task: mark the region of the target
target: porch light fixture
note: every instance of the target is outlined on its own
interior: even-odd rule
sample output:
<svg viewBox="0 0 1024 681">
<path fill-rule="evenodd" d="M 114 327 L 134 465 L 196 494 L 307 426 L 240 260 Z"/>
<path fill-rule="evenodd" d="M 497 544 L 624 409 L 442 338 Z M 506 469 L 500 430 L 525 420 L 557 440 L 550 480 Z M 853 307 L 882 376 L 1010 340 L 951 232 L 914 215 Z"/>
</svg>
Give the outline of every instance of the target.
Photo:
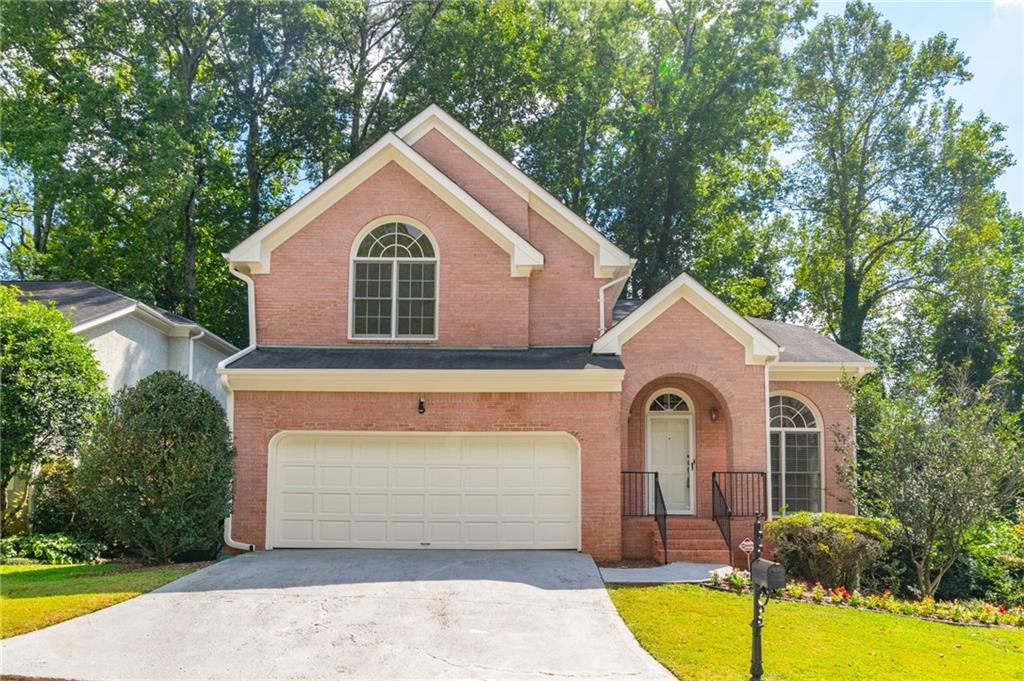
<svg viewBox="0 0 1024 681">
<path fill-rule="evenodd" d="M 716 422 L 718 418 L 718 411 L 716 407 L 711 407 L 709 411 L 709 417 L 712 422 Z"/>
<path fill-rule="evenodd" d="M 426 410 L 425 401 L 425 396 L 421 393 L 419 396 L 417 409 L 419 414 L 424 414 Z"/>
</svg>

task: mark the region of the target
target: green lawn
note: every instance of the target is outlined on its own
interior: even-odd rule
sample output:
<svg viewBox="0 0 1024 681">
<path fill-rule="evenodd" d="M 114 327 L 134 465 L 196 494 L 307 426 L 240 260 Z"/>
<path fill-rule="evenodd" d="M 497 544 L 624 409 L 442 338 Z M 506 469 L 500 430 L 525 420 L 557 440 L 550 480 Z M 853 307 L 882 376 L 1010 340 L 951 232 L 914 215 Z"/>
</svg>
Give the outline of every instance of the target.
<svg viewBox="0 0 1024 681">
<path fill-rule="evenodd" d="M 775 680 L 827 680 L 984 679 L 1024 679 L 1024 631 L 950 625 L 894 615 L 795 602 L 771 601 L 767 608 L 763 638 L 765 678 Z M 670 585 L 653 587 L 610 587 L 610 595 L 624 620 L 643 647 L 681 679 L 749 679 L 751 598 L 689 585 Z"/>
<path fill-rule="evenodd" d="M 0 566 L 0 639 L 28 632 L 107 607 L 154 589 L 195 570 L 196 566 L 145 568 L 120 562 L 96 565 L 16 565 Z"/>
</svg>

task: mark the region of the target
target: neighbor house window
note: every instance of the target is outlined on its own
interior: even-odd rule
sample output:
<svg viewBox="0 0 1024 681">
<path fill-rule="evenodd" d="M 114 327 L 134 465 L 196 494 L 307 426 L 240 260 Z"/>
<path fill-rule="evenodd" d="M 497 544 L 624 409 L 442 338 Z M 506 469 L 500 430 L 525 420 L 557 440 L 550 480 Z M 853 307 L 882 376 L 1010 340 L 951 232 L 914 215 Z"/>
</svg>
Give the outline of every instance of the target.
<svg viewBox="0 0 1024 681">
<path fill-rule="evenodd" d="M 432 338 L 436 337 L 437 295 L 437 259 L 433 243 L 424 231 L 411 225 L 399 222 L 391 222 L 374 228 L 360 242 L 353 262 L 352 311 L 351 329 L 354 337 L 369 338 Z"/>
<path fill-rule="evenodd" d="M 781 515 L 785 512 L 806 511 L 821 512 L 822 483 L 821 472 L 821 435 L 820 426 L 811 409 L 802 401 L 791 396 L 777 395 L 770 397 L 769 405 L 770 427 L 771 488 L 774 513 Z"/>
</svg>

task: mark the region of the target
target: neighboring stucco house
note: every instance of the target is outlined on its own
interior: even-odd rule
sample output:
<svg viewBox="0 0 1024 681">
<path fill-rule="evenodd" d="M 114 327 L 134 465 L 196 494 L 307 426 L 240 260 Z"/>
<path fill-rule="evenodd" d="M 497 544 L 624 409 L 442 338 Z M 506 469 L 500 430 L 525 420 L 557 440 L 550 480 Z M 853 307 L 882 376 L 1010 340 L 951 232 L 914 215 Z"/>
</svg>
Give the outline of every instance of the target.
<svg viewBox="0 0 1024 681">
<path fill-rule="evenodd" d="M 86 338 L 93 349 L 99 365 L 106 375 L 108 389 L 112 392 L 135 383 L 146 376 L 160 370 L 171 369 L 179 372 L 208 389 L 226 406 L 227 394 L 217 373 L 218 363 L 237 351 L 236 347 L 195 323 L 182 316 L 140 302 L 87 281 L 4 281 L 22 290 L 21 298 L 47 303 L 52 302 L 74 324 L 72 331 Z"/>
<path fill-rule="evenodd" d="M 742 317 L 684 273 L 647 301 L 617 301 L 634 264 L 626 253 L 434 105 L 372 146 L 226 255 L 232 272 L 249 284 L 250 346 L 222 364 L 237 447 L 233 539 L 260 547 L 335 547 L 580 549 L 600 560 L 635 558 L 727 561 L 734 534 L 749 531 L 752 512 L 772 509 L 853 510 L 838 477 L 833 427 L 850 428 L 849 397 L 837 384 L 843 374 L 861 375 L 873 367 L 867 360 L 802 327 Z"/>
</svg>

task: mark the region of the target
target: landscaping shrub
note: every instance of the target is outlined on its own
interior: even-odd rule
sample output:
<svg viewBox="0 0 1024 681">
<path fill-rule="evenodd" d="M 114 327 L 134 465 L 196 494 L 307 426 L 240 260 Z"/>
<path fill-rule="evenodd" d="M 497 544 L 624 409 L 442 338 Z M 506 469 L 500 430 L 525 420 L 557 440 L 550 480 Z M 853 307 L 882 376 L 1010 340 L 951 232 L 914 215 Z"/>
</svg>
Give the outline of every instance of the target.
<svg viewBox="0 0 1024 681">
<path fill-rule="evenodd" d="M 782 563 L 790 576 L 818 582 L 829 588 L 841 586 L 852 589 L 859 588 L 862 575 L 876 564 L 891 546 L 891 523 L 877 519 L 842 514 L 798 512 L 773 521 L 766 525 L 766 533 L 775 551 L 776 560 Z"/>
<path fill-rule="evenodd" d="M 63 459 L 44 464 L 33 483 L 31 508 L 29 522 L 32 532 L 41 534 L 54 533 L 69 533 L 87 537 L 89 532 L 81 531 L 85 525 L 79 502 L 75 495 L 74 484 L 75 465 L 69 460 Z"/>
<path fill-rule="evenodd" d="M 1024 508 L 1020 508 L 1016 522 L 1003 518 L 991 522 L 968 544 L 968 553 L 957 561 L 944 578 L 937 595 L 942 599 L 965 598 L 981 598 L 1007 606 L 1024 605 Z"/>
<path fill-rule="evenodd" d="M 82 449 L 77 479 L 85 512 L 102 527 L 107 536 L 148 562 L 168 562 L 176 555 L 195 550 L 205 550 L 211 555 L 219 546 L 221 522 L 230 512 L 230 483 L 235 452 L 222 406 L 208 391 L 174 371 L 160 371 L 117 393 L 99 418 L 91 438 Z"/>
<path fill-rule="evenodd" d="M 67 564 L 93 562 L 98 560 L 105 549 L 103 545 L 92 540 L 79 538 L 61 533 L 51 534 L 19 534 L 0 539 L 0 557 L 6 562 L 11 559 L 30 559 L 52 564 Z"/>
</svg>

